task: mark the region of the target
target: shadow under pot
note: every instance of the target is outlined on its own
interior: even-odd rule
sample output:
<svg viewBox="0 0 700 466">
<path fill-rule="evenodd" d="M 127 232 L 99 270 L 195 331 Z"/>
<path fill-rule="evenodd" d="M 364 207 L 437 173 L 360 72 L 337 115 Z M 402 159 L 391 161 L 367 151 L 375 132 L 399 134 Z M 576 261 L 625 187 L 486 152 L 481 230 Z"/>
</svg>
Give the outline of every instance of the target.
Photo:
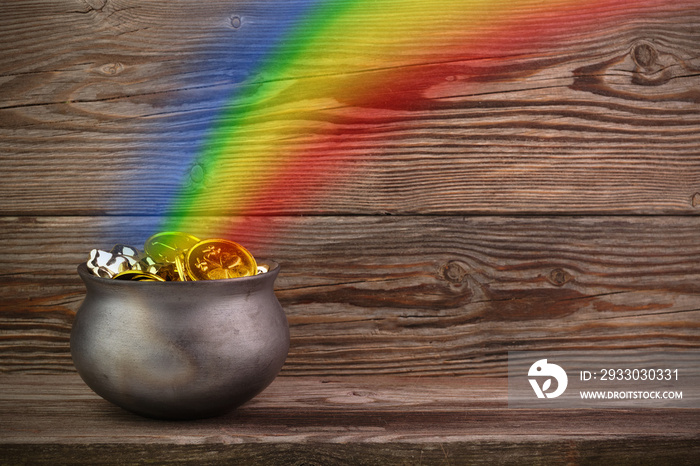
<svg viewBox="0 0 700 466">
<path fill-rule="evenodd" d="M 102 278 L 91 274 L 84 262 L 77 269 L 87 289 L 86 296 L 75 317 L 70 338 L 71 353 L 75 367 L 86 384 L 101 397 L 127 410 L 144 416 L 165 419 L 191 419 L 211 417 L 223 414 L 245 403 L 266 388 L 278 374 L 288 354 L 290 339 L 286 316 L 273 291 L 274 282 L 279 272 L 279 264 L 264 260 L 270 271 L 253 276 L 229 279 L 185 282 L 125 281 Z"/>
</svg>

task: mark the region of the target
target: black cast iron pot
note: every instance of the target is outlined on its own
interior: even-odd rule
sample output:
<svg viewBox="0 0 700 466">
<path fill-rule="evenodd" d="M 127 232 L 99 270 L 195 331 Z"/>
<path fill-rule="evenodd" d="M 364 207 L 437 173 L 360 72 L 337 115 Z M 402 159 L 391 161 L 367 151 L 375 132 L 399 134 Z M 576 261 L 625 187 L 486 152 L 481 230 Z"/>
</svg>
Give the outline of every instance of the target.
<svg viewBox="0 0 700 466">
<path fill-rule="evenodd" d="M 192 419 L 216 416 L 236 408 L 266 388 L 278 374 L 288 354 L 290 339 L 286 316 L 273 291 L 273 285 L 279 271 L 279 264 L 266 260 L 269 271 L 255 276 L 229 279 L 186 282 L 125 281 L 101 278 L 91 274 L 83 262 L 77 270 L 86 286 L 87 293 L 74 321 L 70 339 L 71 353 L 74 364 L 85 383 L 100 396 L 121 407 L 144 416 L 167 419 Z"/>
</svg>

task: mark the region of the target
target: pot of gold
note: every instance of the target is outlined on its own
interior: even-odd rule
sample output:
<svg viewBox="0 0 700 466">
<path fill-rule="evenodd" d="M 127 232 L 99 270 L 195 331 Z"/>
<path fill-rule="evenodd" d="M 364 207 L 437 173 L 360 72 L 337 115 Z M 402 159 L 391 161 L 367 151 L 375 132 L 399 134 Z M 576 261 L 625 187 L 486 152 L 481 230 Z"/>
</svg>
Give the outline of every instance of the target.
<svg viewBox="0 0 700 466">
<path fill-rule="evenodd" d="M 101 397 L 125 409 L 144 416 L 167 419 L 192 419 L 216 416 L 236 408 L 262 391 L 274 380 L 283 365 L 289 350 L 289 331 L 286 316 L 273 290 L 280 266 L 272 261 L 257 261 L 241 245 L 222 239 L 200 240 L 182 233 L 163 233 L 148 239 L 143 251 L 119 245 L 109 252 L 93 250 L 88 261 L 78 266 L 78 273 L 86 285 L 87 294 L 75 317 L 70 338 L 71 353 L 74 364 L 85 383 Z"/>
</svg>

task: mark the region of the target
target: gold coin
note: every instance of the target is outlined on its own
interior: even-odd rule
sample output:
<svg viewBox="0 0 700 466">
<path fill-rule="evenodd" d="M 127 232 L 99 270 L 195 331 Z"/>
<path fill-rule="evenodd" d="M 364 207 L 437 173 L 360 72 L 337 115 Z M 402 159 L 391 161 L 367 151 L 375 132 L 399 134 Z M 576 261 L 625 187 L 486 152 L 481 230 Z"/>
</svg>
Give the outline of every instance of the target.
<svg viewBox="0 0 700 466">
<path fill-rule="evenodd" d="M 175 263 L 175 267 L 180 281 L 187 281 L 188 279 L 185 263 L 186 258 L 184 253 L 180 254 L 176 257 Z"/>
<path fill-rule="evenodd" d="M 144 246 L 145 251 L 147 255 L 157 262 L 174 263 L 178 255 L 182 254 L 200 241 L 199 239 L 194 236 L 180 232 L 162 232 L 154 235 L 147 239 Z"/>
<path fill-rule="evenodd" d="M 122 280 L 147 281 L 165 281 L 165 279 L 157 275 L 150 273 L 137 270 L 126 270 L 114 276 L 113 279 Z"/>
<path fill-rule="evenodd" d="M 223 239 L 209 239 L 199 242 L 190 248 L 187 254 L 185 264 L 189 277 L 193 280 L 204 280 L 234 278 L 255 275 L 257 271 L 257 265 L 253 256 L 242 246 L 234 242 Z"/>
</svg>

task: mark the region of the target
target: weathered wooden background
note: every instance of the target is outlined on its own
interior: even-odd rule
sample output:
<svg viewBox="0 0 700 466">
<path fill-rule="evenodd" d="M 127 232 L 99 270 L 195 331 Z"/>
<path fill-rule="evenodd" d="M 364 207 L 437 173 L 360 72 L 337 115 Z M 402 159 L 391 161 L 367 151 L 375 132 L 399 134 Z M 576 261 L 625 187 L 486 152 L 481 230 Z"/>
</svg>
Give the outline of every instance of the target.
<svg viewBox="0 0 700 466">
<path fill-rule="evenodd" d="M 447 80 L 434 94 L 454 100 L 449 111 L 404 112 L 380 122 L 357 158 L 363 172 L 343 179 L 324 196 L 311 196 L 288 213 L 263 205 L 240 241 L 256 243 L 255 255 L 277 259 L 284 268 L 276 289 L 290 319 L 293 346 L 283 375 L 383 373 L 503 375 L 506 351 L 543 348 L 700 347 L 700 3 L 675 0 L 643 16 L 626 2 L 607 14 L 619 16 L 614 29 L 593 30 L 588 37 L 567 37 L 564 28 L 551 47 L 500 59 L 496 71 L 479 60 L 460 64 L 482 83 L 479 95 L 460 95 L 459 82 Z M 254 49 L 270 20 L 300 7 L 294 2 L 275 4 L 283 13 L 270 14 L 268 2 L 144 2 L 79 0 L 55 2 L 5 2 L 0 8 L 0 141 L 2 176 L 0 187 L 1 370 L 17 372 L 73 371 L 68 351 L 69 326 L 84 293 L 75 269 L 91 248 L 140 240 L 153 232 L 167 202 L 159 193 L 172 191 L 191 167 L 181 167 L 174 152 L 183 145 L 194 146 L 221 95 L 258 77 L 236 76 L 236 58 L 222 48 L 241 42 Z M 203 220 L 199 234 L 215 231 L 225 218 Z M 309 74 L 320 65 L 303 63 Z"/>
<path fill-rule="evenodd" d="M 700 2 L 694 0 L 623 2 L 606 13 L 615 25 L 591 29 L 585 37 L 571 36 L 563 26 L 548 47 L 502 54 L 495 69 L 486 56 L 454 65 L 479 84 L 477 93 L 464 93 L 462 80 L 449 75 L 430 95 L 451 105 L 439 109 L 370 114 L 371 128 L 351 154 L 361 170 L 318 197 L 312 191 L 291 209 L 259 204 L 239 242 L 255 244 L 255 256 L 273 258 L 283 266 L 276 290 L 291 325 L 292 349 L 280 376 L 394 375 L 429 376 L 463 375 L 504 376 L 508 350 L 651 348 L 699 348 L 700 340 Z M 266 78 L 237 73 L 273 22 L 306 2 L 251 1 L 13 0 L 0 6 L 0 372 L 20 375 L 74 372 L 69 353 L 69 327 L 85 292 L 75 269 L 92 248 L 140 240 L 153 232 L 167 207 L 167 197 L 187 174 L 207 176 L 182 163 L 182 153 L 193 151 L 225 94 Z M 235 206 L 202 205 L 199 235 L 205 236 L 238 215 Z M 321 64 L 300 60 L 296 79 L 301 87 Z M 333 126 L 333 116 L 318 112 L 314 118 Z M 296 174 L 303 184 L 309 173 L 301 166 Z M 547 3 L 532 0 L 533 12 Z"/>
</svg>

